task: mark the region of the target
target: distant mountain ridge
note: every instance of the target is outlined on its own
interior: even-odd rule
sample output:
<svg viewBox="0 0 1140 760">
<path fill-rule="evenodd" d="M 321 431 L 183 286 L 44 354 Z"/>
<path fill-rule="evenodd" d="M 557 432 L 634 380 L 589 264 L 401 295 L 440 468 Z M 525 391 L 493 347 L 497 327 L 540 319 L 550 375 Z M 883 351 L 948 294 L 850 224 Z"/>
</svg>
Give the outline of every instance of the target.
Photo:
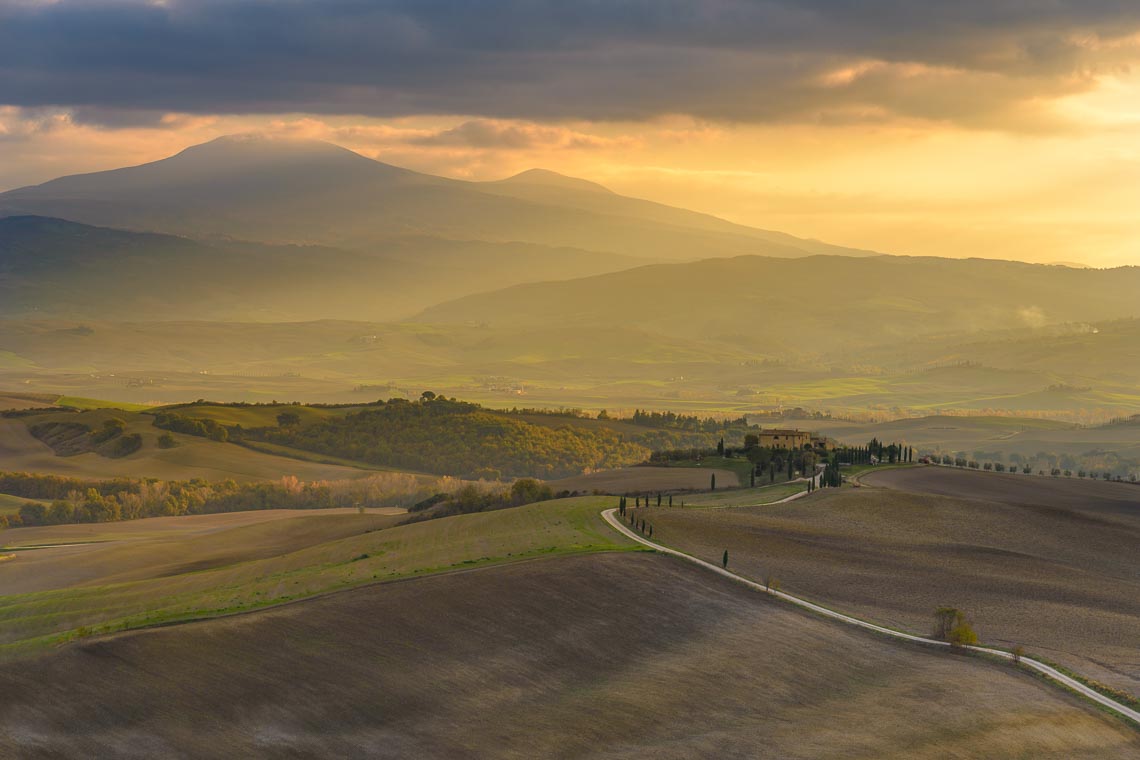
<svg viewBox="0 0 1140 760">
<path fill-rule="evenodd" d="M 58 178 L 42 184 L 0 193 L 0 216 L 29 215 L 55 217 L 87 224 L 200 238 L 215 237 L 277 243 L 314 244 L 369 250 L 390 239 L 412 235 L 471 241 L 520 242 L 612 253 L 648 259 L 694 259 L 745 254 L 794 257 L 818 253 L 865 255 L 870 252 L 831 245 L 738 225 L 706 215 L 618 195 L 599 185 L 544 170 L 532 170 L 498 182 L 471 182 L 428 175 L 385 164 L 329 143 L 233 135 L 191 147 L 169 158 L 133 167 Z"/>
</svg>

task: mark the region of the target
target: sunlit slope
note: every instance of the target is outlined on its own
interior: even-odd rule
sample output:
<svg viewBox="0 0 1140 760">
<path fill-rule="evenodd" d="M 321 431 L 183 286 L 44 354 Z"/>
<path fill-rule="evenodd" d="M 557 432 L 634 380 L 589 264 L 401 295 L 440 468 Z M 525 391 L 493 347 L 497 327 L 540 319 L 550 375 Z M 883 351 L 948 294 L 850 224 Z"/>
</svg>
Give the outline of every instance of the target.
<svg viewBox="0 0 1140 760">
<path fill-rule="evenodd" d="M 200 534 L 188 533 L 188 543 L 173 540 L 169 532 L 157 532 L 164 550 L 158 553 L 137 540 L 137 531 L 147 529 L 147 520 L 100 526 L 102 545 L 29 550 L 59 553 L 59 563 L 39 561 L 45 572 L 60 574 L 45 580 L 19 571 L 0 579 L 0 660 L 94 631 L 112 631 L 255 609 L 350 587 L 432 573 L 567 554 L 627 549 L 633 546 L 601 521 L 600 510 L 617 502 L 610 497 L 582 497 L 384 528 L 376 515 L 340 515 L 321 512 L 296 519 L 307 520 L 285 538 L 274 539 L 283 552 L 269 557 L 261 549 L 272 542 L 265 532 L 287 529 L 286 520 L 266 526 L 239 526 L 214 532 L 207 553 L 196 551 Z M 78 526 L 63 526 L 37 530 L 36 539 L 44 543 L 73 543 Z M 178 519 L 207 521 L 221 515 Z M 26 555 L 14 551 L 13 567 Z M 90 561 L 91 573 L 76 572 Z M 140 562 L 140 553 L 156 561 Z M 115 541 L 120 532 L 129 540 Z M 18 540 L 19 528 L 10 534 Z"/>
<path fill-rule="evenodd" d="M 654 258 L 698 258 L 711 255 L 759 254 L 794 257 L 817 251 L 822 244 L 744 227 L 699 214 L 610 195 L 590 203 L 581 202 L 579 188 L 530 183 L 473 183 L 425 175 L 378 162 L 327 143 L 230 136 L 190 148 L 170 158 L 136 167 L 69 177 L 0 194 L 0 215 L 31 214 L 54 216 L 84 223 L 197 236 L 219 235 L 254 240 L 370 248 L 382 241 L 406 235 L 426 235 L 457 240 L 518 241 Z M 828 250 L 858 254 L 864 252 L 837 248 Z"/>
<path fill-rule="evenodd" d="M 1056 689 L 1009 668 L 892 643 L 781 607 L 748 590 L 667 557 L 613 554 L 563 558 L 356 590 L 253 615 L 83 641 L 36 659 L 0 667 L 0 749 L 18 756 L 33 748 L 58 757 L 90 757 L 146 748 L 148 755 L 251 756 L 534 757 L 687 758 L 696 756 L 810 758 L 839 755 L 884 758 L 1126 758 L 1140 751 L 1135 732 Z"/>
</svg>

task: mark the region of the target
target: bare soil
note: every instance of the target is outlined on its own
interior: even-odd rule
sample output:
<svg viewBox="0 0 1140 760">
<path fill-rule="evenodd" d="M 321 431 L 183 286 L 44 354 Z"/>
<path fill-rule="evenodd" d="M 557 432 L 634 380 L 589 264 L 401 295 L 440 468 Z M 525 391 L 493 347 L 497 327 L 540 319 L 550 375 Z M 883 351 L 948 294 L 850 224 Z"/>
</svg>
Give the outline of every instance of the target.
<svg viewBox="0 0 1140 760">
<path fill-rule="evenodd" d="M 1140 754 L 1140 733 L 1014 668 L 889 641 L 803 614 L 675 559 L 644 554 L 604 554 L 554 559 L 363 588 L 253 614 L 88 640 L 0 669 L 0 755 L 26 758 L 146 757 L 605 758 L 1133 758 Z"/>
<path fill-rule="evenodd" d="M 1140 488 L 1120 484 L 1067 482 L 1044 478 L 965 472 L 932 467 L 885 471 L 863 479 L 880 486 L 821 491 L 785 505 L 723 510 L 643 510 L 642 517 L 654 527 L 654 539 L 717 563 L 728 548 L 731 568 L 751 578 L 777 577 L 785 590 L 885 625 L 921 634 L 930 633 L 935 608 L 949 605 L 966 611 L 984 643 L 999 646 L 1025 645 L 1028 652 L 1071 668 L 1098 681 L 1140 695 L 1140 505 Z"/>
</svg>

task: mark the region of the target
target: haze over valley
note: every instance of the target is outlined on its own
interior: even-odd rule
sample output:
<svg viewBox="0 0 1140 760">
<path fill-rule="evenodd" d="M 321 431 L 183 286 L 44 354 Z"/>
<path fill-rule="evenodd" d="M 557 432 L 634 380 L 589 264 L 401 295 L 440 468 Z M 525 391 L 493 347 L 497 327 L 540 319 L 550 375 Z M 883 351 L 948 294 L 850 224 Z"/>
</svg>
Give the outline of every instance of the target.
<svg viewBox="0 0 1140 760">
<path fill-rule="evenodd" d="M 217 140 L 150 165 L 66 178 L 0 195 L 0 228 L 3 385 L 35 392 L 77 393 L 139 403 L 221 395 L 239 400 L 347 398 L 358 387 L 436 388 L 496 404 L 525 402 L 595 408 L 674 404 L 711 411 L 772 411 L 798 406 L 850 415 L 911 416 L 943 411 L 1026 413 L 1076 421 L 1103 421 L 1140 412 L 1136 382 L 1140 361 L 1131 341 L 1140 268 L 1080 269 L 991 260 L 888 256 L 734 225 L 706 216 L 620 196 L 592 183 L 537 170 L 498 183 L 461 182 L 397 169 L 325 143 L 244 136 Z M 258 383 L 233 383 L 234 377 L 258 376 Z M 286 331 L 274 325 L 307 323 Z"/>
</svg>

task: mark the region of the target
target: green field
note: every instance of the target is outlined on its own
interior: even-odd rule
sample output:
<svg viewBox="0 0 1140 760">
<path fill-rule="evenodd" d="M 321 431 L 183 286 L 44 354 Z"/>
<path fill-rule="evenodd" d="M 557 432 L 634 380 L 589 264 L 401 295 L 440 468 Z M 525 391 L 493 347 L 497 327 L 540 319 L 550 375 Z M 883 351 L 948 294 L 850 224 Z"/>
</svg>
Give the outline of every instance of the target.
<svg viewBox="0 0 1140 760">
<path fill-rule="evenodd" d="M 112 538 L 119 524 L 127 532 L 145 527 L 146 520 L 103 526 L 103 545 L 82 547 L 82 553 L 66 561 L 78 549 L 66 547 L 31 551 L 59 553 L 60 561 L 51 563 L 61 574 L 61 587 L 25 593 L 0 581 L 0 653 L 13 655 L 94 632 L 114 631 L 255 609 L 359 585 L 447 571 L 559 555 L 635 548 L 601 521 L 599 510 L 617 504 L 611 497 L 583 497 L 380 529 L 371 515 L 312 516 L 312 543 L 277 556 L 249 558 L 250 526 L 211 534 L 212 550 L 226 549 L 231 562 L 202 570 L 178 543 L 161 547 L 166 560 L 154 569 L 156 576 L 115 582 L 120 557 L 123 569 L 136 566 L 135 556 L 142 549 L 136 541 L 117 542 Z M 97 560 L 107 568 L 104 585 L 72 584 L 63 569 L 69 561 L 89 565 Z M 359 533 L 330 540 L 318 529 L 323 519 L 358 520 Z M 49 529 L 37 529 L 36 544 L 69 543 L 69 530 L 78 526 L 61 526 L 55 538 Z M 185 571 L 168 574 L 170 561 L 182 553 Z M 21 552 L 13 562 L 19 563 L 26 554 Z M 279 531 L 284 521 L 272 523 Z"/>
<path fill-rule="evenodd" d="M 768 505 L 807 490 L 807 482 L 786 482 L 773 485 L 697 494 L 684 497 L 685 508 L 726 508 Z M 676 499 L 673 505 L 678 506 Z"/>
<path fill-rule="evenodd" d="M 29 501 L 36 501 L 36 500 L 0 493 L 0 515 L 14 514 L 18 512 L 21 505 Z"/>
<path fill-rule="evenodd" d="M 118 401 L 114 401 L 65 395 L 58 398 L 55 403 L 59 406 L 81 410 L 114 409 L 137 412 L 145 411 L 154 408 L 149 405 Z"/>
</svg>

